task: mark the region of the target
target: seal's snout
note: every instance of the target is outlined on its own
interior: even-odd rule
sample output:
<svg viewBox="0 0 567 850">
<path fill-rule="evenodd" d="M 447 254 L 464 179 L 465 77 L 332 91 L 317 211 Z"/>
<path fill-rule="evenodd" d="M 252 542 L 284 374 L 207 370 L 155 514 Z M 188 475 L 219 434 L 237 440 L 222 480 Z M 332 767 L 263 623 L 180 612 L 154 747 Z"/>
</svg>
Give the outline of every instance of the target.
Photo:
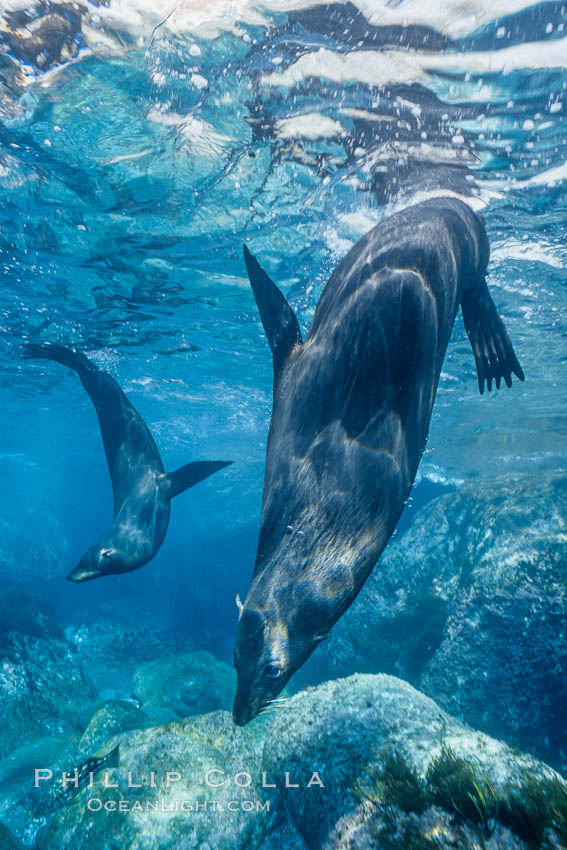
<svg viewBox="0 0 567 850">
<path fill-rule="evenodd" d="M 237 711 L 233 710 L 232 716 L 234 724 L 240 727 L 244 727 L 252 720 L 258 715 L 258 711 L 244 710 Z"/>
<path fill-rule="evenodd" d="M 251 705 L 237 693 L 234 703 L 232 715 L 234 723 L 238 726 L 242 727 L 252 720 L 257 713 Z"/>
<path fill-rule="evenodd" d="M 80 564 L 75 568 L 66 576 L 66 580 L 77 583 L 79 583 L 94 579 L 99 576 L 99 572 L 95 570 L 82 567 Z"/>
<path fill-rule="evenodd" d="M 66 580 L 76 583 L 80 583 L 84 581 L 88 580 L 88 577 L 84 576 L 76 570 L 72 570 L 66 577 Z"/>
<path fill-rule="evenodd" d="M 232 717 L 233 717 L 233 721 L 236 725 L 240 727 L 244 727 L 247 723 L 249 718 L 248 718 L 243 714 L 233 712 Z"/>
</svg>

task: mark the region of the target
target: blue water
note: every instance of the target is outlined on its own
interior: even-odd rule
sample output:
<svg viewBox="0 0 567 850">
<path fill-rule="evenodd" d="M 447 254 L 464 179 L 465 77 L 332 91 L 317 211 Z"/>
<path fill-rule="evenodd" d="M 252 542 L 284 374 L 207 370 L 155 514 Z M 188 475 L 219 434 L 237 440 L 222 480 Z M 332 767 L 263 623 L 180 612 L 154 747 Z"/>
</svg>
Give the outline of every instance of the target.
<svg viewBox="0 0 567 850">
<path fill-rule="evenodd" d="M 478 399 L 471 355 L 460 320 L 455 328 L 437 399 L 420 480 L 441 486 L 488 474 L 558 465 L 565 459 L 565 325 L 567 90 L 566 62 L 552 62 L 564 37 L 565 7 L 553 3 L 530 7 L 452 38 L 455 22 L 448 13 L 444 29 L 426 5 L 417 20 L 433 16 L 432 27 L 408 24 L 390 29 L 368 27 L 354 7 L 335 6 L 333 16 L 315 10 L 266 15 L 266 27 L 246 23 L 251 11 L 243 6 L 234 35 L 215 4 L 197 16 L 203 35 L 179 14 L 153 31 L 155 14 L 134 23 L 136 4 L 124 7 L 121 23 L 102 8 L 82 7 L 81 30 L 71 42 L 77 57 L 67 63 L 56 53 L 47 69 L 16 53 L 4 32 L 0 113 L 0 256 L 3 273 L 1 298 L 2 512 L 15 525 L 25 511 L 39 545 L 46 530 L 42 513 L 53 516 L 62 539 L 49 541 L 57 554 L 47 570 L 39 557 L 24 573 L 69 607 L 89 605 L 120 590 L 146 595 L 159 583 L 159 604 L 182 585 L 187 617 L 196 602 L 233 617 L 233 593 L 246 590 L 254 554 L 271 392 L 271 362 L 242 262 L 241 245 L 246 241 L 262 258 L 307 328 L 328 273 L 355 240 L 389 212 L 435 191 L 448 189 L 472 201 L 485 217 L 492 246 L 490 285 L 526 372 L 526 385 Z M 149 424 L 169 470 L 191 459 L 231 457 L 235 466 L 176 501 L 167 541 L 155 562 L 140 573 L 76 588 L 61 585 L 61 578 L 110 524 L 110 488 L 94 411 L 76 377 L 57 365 L 21 363 L 18 350 L 24 340 L 58 340 L 79 346 L 117 379 Z M 360 83 L 355 69 L 338 83 L 327 77 L 328 61 L 365 53 L 385 63 L 381 85 Z M 310 57 L 312 72 L 284 85 L 267 85 L 303 61 Z M 206 16 L 221 26 L 207 38 Z M 399 74 L 398 64 L 409 59 L 415 67 Z M 515 45 L 520 58 L 508 72 Z"/>
<path fill-rule="evenodd" d="M 192 31 L 191 15 L 176 14 L 156 29 L 156 14 L 135 16 L 136 3 L 114 16 L 104 7 L 81 7 L 81 24 L 66 50 L 77 55 L 67 62 L 56 51 L 44 68 L 7 38 L 18 20 L 4 13 L 0 114 L 1 401 L 2 405 L 1 509 L 17 540 L 21 516 L 37 545 L 38 557 L 22 544 L 23 580 L 40 584 L 65 607 L 88 606 L 118 592 L 147 595 L 158 605 L 182 591 L 187 619 L 196 605 L 232 624 L 234 593 L 246 591 L 254 555 L 271 393 L 271 359 L 246 278 L 240 247 L 246 240 L 283 289 L 306 329 L 329 271 L 355 240 L 389 212 L 435 191 L 448 189 L 470 200 L 484 214 L 493 249 L 489 283 L 528 376 L 524 386 L 478 398 L 473 363 L 460 319 L 454 329 L 414 501 L 418 505 L 426 484 L 442 487 L 485 474 L 556 466 L 565 461 L 565 327 L 567 88 L 564 5 L 553 3 L 524 8 L 500 20 L 484 14 L 485 25 L 454 35 L 456 12 L 440 22 L 432 7 L 409 12 L 406 26 L 370 27 L 354 7 L 336 5 L 332 14 L 315 9 L 286 14 L 266 12 L 266 25 L 258 25 L 244 3 L 235 24 L 214 4 L 195 15 L 200 27 Z M 94 411 L 76 377 L 57 365 L 22 362 L 18 352 L 24 340 L 57 340 L 78 346 L 116 378 L 149 424 L 169 470 L 191 459 L 230 457 L 235 465 L 177 500 L 167 541 L 155 561 L 139 573 L 75 588 L 60 581 L 86 548 L 108 528 L 111 512 L 110 488 Z M 379 86 L 360 82 L 365 52 L 383 69 Z M 363 59 L 338 82 L 329 78 L 328 66 L 357 54 Z M 57 527 L 57 540 L 41 518 L 46 511 Z M 41 545 L 54 549 L 49 565 L 42 562 Z M 312 71 L 305 77 L 299 66 L 307 57 Z M 41 25 L 43 8 L 30 12 Z"/>
<path fill-rule="evenodd" d="M 413 202 L 447 191 L 466 200 L 484 216 L 492 248 L 489 284 L 526 374 L 526 383 L 479 398 L 472 356 L 460 317 L 454 327 L 416 488 L 397 531 L 401 534 L 422 504 L 467 482 L 513 472 L 531 473 L 564 466 L 567 459 L 567 308 L 567 10 L 564 3 L 509 2 L 502 18 L 491 4 L 374 3 L 319 5 L 197 3 L 174 9 L 127 2 L 60 4 L 55 8 L 41 2 L 19 7 L 10 0 L 0 17 L 0 400 L 2 415 L 0 510 L 4 532 L 0 580 L 36 589 L 53 602 L 64 625 L 117 598 L 147 618 L 172 618 L 193 642 L 230 661 L 236 620 L 235 593 L 246 593 L 254 561 L 261 502 L 265 446 L 271 410 L 272 362 L 243 266 L 242 243 L 247 243 L 291 301 L 303 330 L 307 329 L 325 281 L 341 257 L 375 222 Z M 76 346 L 115 377 L 149 425 L 169 471 L 191 460 L 230 458 L 235 464 L 175 500 L 167 539 L 154 562 L 134 573 L 75 586 L 63 581 L 87 547 L 107 531 L 111 522 L 111 490 L 94 409 L 75 375 L 54 363 L 22 361 L 19 352 L 24 341 L 57 341 Z"/>
</svg>

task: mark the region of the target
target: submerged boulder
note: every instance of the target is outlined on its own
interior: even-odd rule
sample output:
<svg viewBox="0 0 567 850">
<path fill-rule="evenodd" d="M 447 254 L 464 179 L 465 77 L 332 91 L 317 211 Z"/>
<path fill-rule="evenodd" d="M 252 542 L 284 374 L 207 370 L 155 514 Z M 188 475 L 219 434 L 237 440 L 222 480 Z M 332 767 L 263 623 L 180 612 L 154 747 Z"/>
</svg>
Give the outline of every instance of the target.
<svg viewBox="0 0 567 850">
<path fill-rule="evenodd" d="M 20 586 L 0 586 L 0 653 L 4 655 L 9 654 L 18 636 L 23 635 L 44 638 L 55 637 L 59 639 L 63 638 L 63 631 L 51 607 L 38 595 Z"/>
<path fill-rule="evenodd" d="M 35 833 L 41 828 L 49 814 L 49 808 L 43 795 L 34 787 L 35 769 L 47 768 L 56 769 L 67 769 L 77 761 L 78 753 L 76 745 L 69 735 L 58 737 L 41 738 L 30 744 L 24 744 L 0 761 L 0 819 L 20 841 L 22 846 L 33 846 Z"/>
<path fill-rule="evenodd" d="M 245 772 L 256 779 L 260 776 L 261 753 L 249 732 L 234 725 L 228 712 L 215 712 L 204 716 L 145 730 L 122 733 L 120 737 L 120 766 L 109 775 L 109 784 L 116 782 L 119 788 L 105 788 L 102 777 L 96 780 L 93 788 L 81 791 L 75 800 L 55 815 L 42 845 L 45 850 L 60 850 L 68 847 L 74 850 L 113 850 L 126 847 L 143 848 L 147 850 L 228 850 L 257 847 L 263 839 L 272 812 L 247 808 L 246 802 L 262 797 L 245 785 L 239 786 L 235 777 Z M 117 811 L 119 800 L 127 801 L 127 807 Z M 132 782 L 143 787 L 128 787 L 128 771 Z M 215 770 L 207 785 L 206 778 L 209 770 Z M 152 771 L 154 775 L 153 788 L 150 776 Z"/>
<path fill-rule="evenodd" d="M 106 601 L 94 609 L 79 611 L 65 631 L 67 638 L 74 648 L 78 658 L 88 670 L 103 699 L 130 699 L 132 695 L 132 676 L 140 663 L 195 649 L 194 643 L 186 631 L 176 627 L 169 617 L 156 613 L 146 599 L 120 597 Z"/>
<path fill-rule="evenodd" d="M 108 700 L 98 706 L 90 720 L 79 742 L 80 751 L 89 757 L 110 739 L 122 732 L 134 729 L 140 729 L 152 725 L 148 715 L 131 702 L 120 700 Z"/>
<path fill-rule="evenodd" d="M 145 712 L 156 722 L 165 722 L 172 719 L 206 713 L 220 709 L 230 710 L 236 688 L 236 675 L 235 670 L 206 651 L 195 651 L 143 663 L 136 668 L 133 679 L 133 692 Z"/>
<path fill-rule="evenodd" d="M 316 675 L 327 678 L 359 672 L 384 672 L 401 676 L 438 701 L 445 709 L 476 727 L 516 743 L 560 767 L 567 768 L 567 725 L 564 721 L 567 696 L 567 588 L 564 577 L 567 560 L 567 473 L 557 473 L 531 477 L 512 477 L 463 485 L 458 491 L 429 503 L 401 538 L 392 542 L 359 596 L 312 660 Z"/>
<path fill-rule="evenodd" d="M 309 689 L 292 698 L 274 720 L 265 739 L 263 765 L 268 774 L 277 775 L 282 764 L 298 788 L 286 788 L 282 780 L 276 780 L 280 788 L 284 818 L 293 823 L 309 850 L 358 850 L 374 848 L 476 848 L 480 846 L 501 850 L 544 846 L 560 847 L 560 840 L 567 840 L 567 784 L 548 766 L 460 723 L 407 683 L 386 675 L 357 675 Z M 324 785 L 312 781 L 314 770 Z"/>
<path fill-rule="evenodd" d="M 79 664 L 56 619 L 40 598 L 19 588 L 1 588 L 0 596 L 0 716 L 8 720 L 0 725 L 0 759 L 16 749 L 47 736 L 74 735 L 79 736 L 87 721 L 96 693 L 94 686 Z"/>
<path fill-rule="evenodd" d="M 0 850 L 19 850 L 20 845 L 13 836 L 5 825 L 0 822 Z"/>
<path fill-rule="evenodd" d="M 259 723 L 263 736 L 251 728 L 236 727 L 227 711 L 120 734 L 120 762 L 105 781 L 101 775 L 54 816 L 42 843 L 43 850 L 112 850 L 127 847 L 162 850 L 409 850 L 415 848 L 478 850 L 530 850 L 537 847 L 560 848 L 567 837 L 567 784 L 546 765 L 460 723 L 404 681 L 383 675 L 357 675 L 307 690 L 290 699 L 269 724 Z"/>
</svg>

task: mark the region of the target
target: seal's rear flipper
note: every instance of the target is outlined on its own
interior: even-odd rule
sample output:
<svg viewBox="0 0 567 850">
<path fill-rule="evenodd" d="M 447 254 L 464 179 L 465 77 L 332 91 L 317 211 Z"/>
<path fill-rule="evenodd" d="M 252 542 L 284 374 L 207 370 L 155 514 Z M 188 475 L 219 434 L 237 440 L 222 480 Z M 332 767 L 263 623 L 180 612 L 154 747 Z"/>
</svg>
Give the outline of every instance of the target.
<svg viewBox="0 0 567 850">
<path fill-rule="evenodd" d="M 27 359 L 49 359 L 60 363 L 76 371 L 80 371 L 92 366 L 89 360 L 81 353 L 57 343 L 45 342 L 47 343 L 29 343 L 25 344 L 22 350 L 22 356 Z"/>
<path fill-rule="evenodd" d="M 174 472 L 166 475 L 170 490 L 169 495 L 170 499 L 190 488 L 215 472 L 231 464 L 233 461 L 199 461 L 186 464 Z"/>
<path fill-rule="evenodd" d="M 248 274 L 265 332 L 269 342 L 273 357 L 274 381 L 275 386 L 286 360 L 293 349 L 297 346 L 302 344 L 302 337 L 297 319 L 289 303 L 283 294 L 244 245 L 244 257 Z"/>
<path fill-rule="evenodd" d="M 493 378 L 497 389 L 503 377 L 507 386 L 511 387 L 511 374 L 513 373 L 523 382 L 524 373 L 517 359 L 505 327 L 492 300 L 485 281 L 467 290 L 462 298 L 461 307 L 465 326 L 474 354 L 478 377 L 479 391 L 483 395 L 485 379 L 488 390 L 491 391 Z"/>
<path fill-rule="evenodd" d="M 76 371 L 96 410 L 114 494 L 114 517 L 116 517 L 125 497 L 125 492 L 122 486 L 122 463 L 117 463 L 118 452 L 126 445 L 129 455 L 139 457 L 143 454 L 148 463 L 161 463 L 156 445 L 143 419 L 127 398 L 115 380 L 106 372 L 98 367 L 79 351 L 56 343 L 45 343 L 29 343 L 24 346 L 22 353 L 25 358 L 40 358 L 56 361 Z M 70 574 L 69 579 L 75 581 L 83 581 L 96 576 L 84 574 L 82 570 L 79 574 Z"/>
</svg>

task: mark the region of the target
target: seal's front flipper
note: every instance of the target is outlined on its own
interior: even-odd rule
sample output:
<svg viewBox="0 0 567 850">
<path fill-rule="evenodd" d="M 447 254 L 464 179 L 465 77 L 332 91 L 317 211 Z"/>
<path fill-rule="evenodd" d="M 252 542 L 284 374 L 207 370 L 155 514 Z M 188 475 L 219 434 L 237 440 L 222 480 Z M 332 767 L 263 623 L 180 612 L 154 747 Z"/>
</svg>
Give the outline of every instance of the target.
<svg viewBox="0 0 567 850">
<path fill-rule="evenodd" d="M 524 373 L 517 359 L 507 332 L 492 300 L 484 279 L 481 284 L 469 288 L 462 297 L 461 307 L 465 326 L 474 354 L 478 377 L 479 391 L 483 395 L 485 379 L 488 390 L 491 391 L 493 378 L 497 389 L 503 377 L 507 386 L 511 387 L 511 376 L 513 372 L 522 382 L 524 378 Z"/>
<path fill-rule="evenodd" d="M 178 495 L 201 481 L 215 472 L 231 464 L 233 461 L 199 461 L 186 464 L 176 471 L 172 473 L 167 474 L 166 478 L 169 485 L 169 495 L 170 499 Z"/>
<path fill-rule="evenodd" d="M 302 343 L 301 333 L 297 319 L 289 303 L 283 294 L 255 259 L 246 246 L 244 246 L 244 257 L 248 274 L 259 310 L 263 326 L 270 345 L 273 357 L 274 383 L 275 388 L 285 362 L 294 348 Z"/>
</svg>

